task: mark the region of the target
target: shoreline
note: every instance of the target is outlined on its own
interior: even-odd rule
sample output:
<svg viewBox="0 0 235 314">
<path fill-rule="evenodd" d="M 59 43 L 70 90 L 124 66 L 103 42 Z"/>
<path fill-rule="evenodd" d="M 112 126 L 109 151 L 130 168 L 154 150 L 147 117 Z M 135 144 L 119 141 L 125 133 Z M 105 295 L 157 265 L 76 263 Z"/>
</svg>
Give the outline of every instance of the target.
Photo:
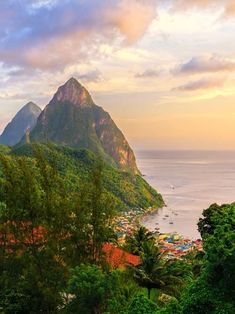
<svg viewBox="0 0 235 314">
<path fill-rule="evenodd" d="M 141 225 L 143 225 L 141 221 L 142 220 L 148 216 L 152 214 L 155 214 L 158 210 L 164 208 L 162 207 L 157 208 L 155 207 L 149 207 L 145 209 L 142 208 L 129 210 L 130 211 L 126 212 L 122 213 L 116 216 L 114 220 L 115 228 L 116 233 L 118 238 L 118 242 L 121 243 L 125 242 L 125 239 L 126 235 L 130 235 Z"/>
<path fill-rule="evenodd" d="M 140 226 L 144 226 L 145 228 L 153 233 L 156 239 L 156 244 L 159 245 L 161 251 L 165 254 L 167 258 L 181 258 L 194 250 L 203 251 L 202 243 L 202 239 L 196 239 L 186 238 L 182 235 L 177 232 L 161 232 L 157 226 L 154 231 L 153 231 L 143 225 L 142 220 L 152 215 L 157 213 L 159 209 L 163 209 L 165 206 L 160 208 L 156 208 L 150 207 L 146 209 L 139 209 L 136 213 L 136 210 L 131 210 L 127 212 L 122 215 L 117 216 L 115 220 L 116 222 L 116 232 L 118 239 L 118 243 L 121 245 L 125 243 L 126 237 L 132 235 L 135 230 Z"/>
</svg>

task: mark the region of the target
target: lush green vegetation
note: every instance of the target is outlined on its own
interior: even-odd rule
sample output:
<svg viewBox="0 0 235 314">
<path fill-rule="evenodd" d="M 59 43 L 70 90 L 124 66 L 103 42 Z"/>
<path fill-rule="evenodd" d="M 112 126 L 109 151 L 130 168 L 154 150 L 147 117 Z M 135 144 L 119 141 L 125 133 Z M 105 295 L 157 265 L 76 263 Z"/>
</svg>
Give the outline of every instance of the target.
<svg viewBox="0 0 235 314">
<path fill-rule="evenodd" d="M 183 309 L 183 313 L 223 313 L 230 314 L 234 313 L 235 305 L 235 221 L 235 204 L 218 206 L 215 203 L 203 212 L 204 218 L 200 219 L 198 226 L 201 233 L 204 245 L 205 255 L 205 266 L 199 277 L 189 288 L 185 296 L 185 300 Z"/>
<path fill-rule="evenodd" d="M 4 145 L 0 145 L 0 153 L 2 154 L 6 154 L 10 153 L 11 150 L 10 147 Z"/>
<path fill-rule="evenodd" d="M 0 305 L 6 313 L 52 312 L 64 304 L 64 295 L 69 274 L 69 269 L 83 263 L 88 263 L 100 265 L 104 264 L 102 244 L 110 241 L 115 237 L 112 228 L 112 219 L 115 213 L 115 201 L 110 194 L 105 191 L 102 186 L 102 164 L 98 162 L 94 164 L 88 183 L 83 185 L 79 190 L 66 181 L 53 165 L 47 162 L 41 150 L 37 148 L 34 153 L 34 158 L 14 156 L 1 156 L 2 172 L 0 195 L 0 224 L 1 230 L 0 247 L 1 287 Z"/>
<path fill-rule="evenodd" d="M 138 266 L 131 265 L 124 269 L 112 269 L 107 262 L 102 245 L 107 242 L 115 242 L 115 235 L 113 231 L 113 218 L 120 209 L 120 204 L 127 204 L 114 190 L 115 184 L 111 185 L 112 179 L 125 178 L 126 174 L 117 172 L 104 164 L 87 151 L 80 151 L 54 146 L 39 145 L 34 146 L 28 145 L 13 151 L 2 149 L 0 156 L 1 171 L 0 186 L 0 313 L 50 313 L 113 314 L 196 314 L 200 313 L 217 314 L 233 314 L 235 306 L 235 267 L 235 204 L 219 206 L 215 204 L 203 212 L 204 217 L 199 221 L 199 227 L 202 237 L 205 254 L 198 252 L 193 252 L 181 260 L 169 259 L 160 251 L 153 235 L 142 227 L 126 240 L 125 249 L 142 257 Z"/>
<path fill-rule="evenodd" d="M 35 148 L 39 149 L 43 154 L 49 163 L 53 163 L 54 167 L 63 175 L 64 179 L 73 189 L 80 188 L 89 178 L 93 165 L 97 162 L 97 158 L 91 151 L 82 149 L 80 150 L 61 146 L 57 146 L 53 144 L 48 145 L 40 144 L 33 144 L 29 145 L 24 145 L 12 150 L 11 155 L 33 157 Z M 119 171 L 108 164 L 104 162 L 103 167 L 103 185 L 106 191 L 111 194 L 117 204 L 118 210 L 121 211 L 138 208 L 159 207 L 163 206 L 163 201 L 161 195 L 156 192 L 140 175 L 135 175 L 128 172 Z"/>
</svg>

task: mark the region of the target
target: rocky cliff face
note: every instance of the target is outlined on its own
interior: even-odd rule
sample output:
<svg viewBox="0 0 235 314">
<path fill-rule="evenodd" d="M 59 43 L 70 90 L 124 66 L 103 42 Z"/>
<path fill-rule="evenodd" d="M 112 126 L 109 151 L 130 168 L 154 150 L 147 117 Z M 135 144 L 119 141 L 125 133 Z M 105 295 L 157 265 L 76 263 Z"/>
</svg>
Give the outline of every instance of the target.
<svg viewBox="0 0 235 314">
<path fill-rule="evenodd" d="M 0 144 L 11 146 L 13 146 L 19 142 L 22 138 L 24 135 L 27 129 L 28 129 L 32 130 L 35 126 L 37 121 L 37 119 L 40 114 L 42 110 L 35 104 L 33 102 L 29 102 L 20 110 L 12 120 L 6 127 L 0 137 Z"/>
<path fill-rule="evenodd" d="M 138 173 L 134 154 L 123 134 L 118 128 L 108 113 L 94 103 L 88 91 L 75 79 L 73 77 L 58 89 L 56 93 L 39 117 L 38 121 L 30 136 L 32 141 L 51 142 L 68 146 L 80 148 L 86 148 L 100 155 L 114 165 L 123 170 Z"/>
<path fill-rule="evenodd" d="M 50 103 L 51 104 L 56 103 L 54 104 L 69 102 L 78 107 L 88 107 L 94 105 L 94 103 L 89 93 L 76 79 L 72 78 L 71 78 L 63 85 L 59 87 L 56 93 Z"/>
</svg>

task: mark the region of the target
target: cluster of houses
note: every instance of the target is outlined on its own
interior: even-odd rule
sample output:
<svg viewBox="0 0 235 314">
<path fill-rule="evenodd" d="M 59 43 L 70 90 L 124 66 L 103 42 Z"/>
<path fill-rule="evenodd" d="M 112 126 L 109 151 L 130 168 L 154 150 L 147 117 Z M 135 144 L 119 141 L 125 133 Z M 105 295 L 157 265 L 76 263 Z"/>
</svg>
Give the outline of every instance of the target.
<svg viewBox="0 0 235 314">
<path fill-rule="evenodd" d="M 155 237 L 156 235 L 156 242 L 159 246 L 162 252 L 165 254 L 166 258 L 180 258 L 194 250 L 203 251 L 201 239 L 194 240 L 190 239 L 183 238 L 183 237 L 176 233 L 160 233 L 156 230 Z M 133 233 L 139 225 L 139 220 L 146 214 L 152 211 L 151 207 L 148 211 L 142 209 L 129 211 L 122 214 L 115 218 L 115 229 L 119 244 L 123 244 L 127 235 L 132 235 Z"/>
<path fill-rule="evenodd" d="M 131 235 L 137 228 L 139 226 L 139 222 L 141 218 L 142 218 L 149 213 L 153 211 L 153 210 L 154 209 L 150 208 L 148 210 L 140 208 L 132 210 L 131 210 L 121 213 L 121 214 L 115 217 L 114 221 L 115 231 L 118 239 L 118 243 L 121 244 L 125 242 L 125 239 L 127 235 Z"/>
<path fill-rule="evenodd" d="M 173 234 L 159 234 L 159 235 L 156 240 L 162 251 L 163 252 L 165 253 L 167 258 L 180 258 L 191 252 L 196 249 L 196 250 L 201 251 L 203 250 L 202 244 L 202 240 L 200 239 L 195 240 L 187 239 L 186 239 L 182 237 L 176 233 L 171 233 Z"/>
</svg>

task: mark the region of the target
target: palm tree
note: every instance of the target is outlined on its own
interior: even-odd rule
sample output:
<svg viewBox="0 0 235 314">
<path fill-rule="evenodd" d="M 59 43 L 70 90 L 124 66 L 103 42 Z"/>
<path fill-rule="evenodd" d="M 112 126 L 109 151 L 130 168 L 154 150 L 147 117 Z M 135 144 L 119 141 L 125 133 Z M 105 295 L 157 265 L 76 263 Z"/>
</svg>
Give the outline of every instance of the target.
<svg viewBox="0 0 235 314">
<path fill-rule="evenodd" d="M 142 226 L 140 226 L 133 234 L 126 239 L 126 244 L 129 250 L 130 251 L 134 254 L 139 255 L 141 255 L 142 250 L 144 243 L 149 242 L 155 242 L 154 234 L 144 227 Z"/>
<path fill-rule="evenodd" d="M 175 265 L 173 260 L 167 260 L 163 258 L 164 254 L 160 252 L 159 248 L 155 246 L 155 244 L 151 241 L 143 243 L 141 257 L 142 262 L 139 266 L 135 267 L 131 267 L 136 281 L 141 287 L 147 288 L 148 292 L 148 297 L 150 300 L 152 289 L 157 289 L 170 295 L 176 296 L 179 292 L 179 288 L 184 284 L 184 273 L 182 267 L 178 267 L 180 266 L 176 264 Z"/>
</svg>

